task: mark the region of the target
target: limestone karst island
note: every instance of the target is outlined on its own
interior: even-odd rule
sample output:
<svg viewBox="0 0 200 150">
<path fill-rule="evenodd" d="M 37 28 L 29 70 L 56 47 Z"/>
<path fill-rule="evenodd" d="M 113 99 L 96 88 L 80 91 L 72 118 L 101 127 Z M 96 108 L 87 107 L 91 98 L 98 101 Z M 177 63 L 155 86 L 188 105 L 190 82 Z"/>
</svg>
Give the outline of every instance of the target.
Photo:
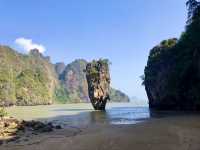
<svg viewBox="0 0 200 150">
<path fill-rule="evenodd" d="M 94 0 L 78 1 L 65 0 L 55 1 L 23 0 L 19 1 L 4 0 L 0 1 L 0 16 L 1 20 L 0 31 L 0 150 L 137 150 L 200 150 L 200 13 L 200 0 L 170 1 L 125 0 L 104 0 L 100 1 Z"/>
</svg>

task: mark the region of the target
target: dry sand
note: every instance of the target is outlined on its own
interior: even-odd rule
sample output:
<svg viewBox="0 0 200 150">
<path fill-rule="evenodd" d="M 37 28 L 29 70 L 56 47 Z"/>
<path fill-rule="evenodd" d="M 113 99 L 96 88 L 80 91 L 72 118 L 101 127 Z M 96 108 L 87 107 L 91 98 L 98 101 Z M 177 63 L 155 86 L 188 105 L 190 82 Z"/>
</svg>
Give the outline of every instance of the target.
<svg viewBox="0 0 200 150">
<path fill-rule="evenodd" d="M 151 119 L 145 122 L 134 125 L 109 125 L 97 124 L 84 127 L 74 128 L 76 127 L 68 127 L 68 128 L 45 134 L 37 135 L 33 135 L 29 137 L 23 137 L 20 141 L 10 142 L 6 144 L 0 146 L 0 150 L 200 150 L 200 117 L 197 115 L 186 115 L 188 116 L 175 117 L 171 117 L 155 119 Z"/>
</svg>

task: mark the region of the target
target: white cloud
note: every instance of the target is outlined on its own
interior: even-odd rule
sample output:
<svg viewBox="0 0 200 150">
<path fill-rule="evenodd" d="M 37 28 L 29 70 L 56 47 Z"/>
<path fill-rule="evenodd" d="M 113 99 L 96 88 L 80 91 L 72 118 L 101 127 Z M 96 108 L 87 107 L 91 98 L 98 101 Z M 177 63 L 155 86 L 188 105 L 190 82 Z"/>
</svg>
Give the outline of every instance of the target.
<svg viewBox="0 0 200 150">
<path fill-rule="evenodd" d="M 16 44 L 21 47 L 26 51 L 28 52 L 33 49 L 38 49 L 40 53 L 43 53 L 46 49 L 43 45 L 34 43 L 33 44 L 32 39 L 28 39 L 21 37 L 22 38 L 17 38 L 15 41 Z"/>
</svg>

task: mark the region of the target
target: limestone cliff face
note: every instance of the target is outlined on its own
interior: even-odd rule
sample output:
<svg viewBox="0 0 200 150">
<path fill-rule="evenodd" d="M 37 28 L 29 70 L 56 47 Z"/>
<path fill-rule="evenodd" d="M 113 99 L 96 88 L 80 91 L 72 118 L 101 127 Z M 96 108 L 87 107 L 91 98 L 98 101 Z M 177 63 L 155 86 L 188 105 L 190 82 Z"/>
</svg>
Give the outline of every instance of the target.
<svg viewBox="0 0 200 150">
<path fill-rule="evenodd" d="M 200 91 L 199 93 L 200 85 L 200 2 L 195 1 L 187 1 L 188 11 L 188 18 L 185 32 L 181 36 L 178 40 L 176 39 L 171 39 L 162 41 L 159 45 L 153 48 L 150 52 L 148 59 L 147 65 L 145 69 L 145 74 L 144 83 L 145 87 L 149 100 L 149 104 L 150 108 L 154 109 L 165 110 L 200 110 Z"/>
<path fill-rule="evenodd" d="M 106 107 L 107 100 L 110 100 L 110 95 L 109 97 L 110 89 L 110 78 L 108 62 L 107 60 L 97 60 L 99 61 L 94 61 L 90 63 L 87 64 L 86 69 L 86 75 L 88 86 L 88 91 L 91 102 L 95 110 L 105 110 L 105 105 Z"/>
<path fill-rule="evenodd" d="M 76 103 L 83 102 L 89 102 L 89 99 L 87 89 L 88 89 L 87 82 L 85 77 L 85 73 L 83 71 L 86 66 L 87 62 L 83 59 L 78 59 L 74 61 L 66 66 L 63 72 L 61 73 L 59 78 L 60 78 L 61 83 L 66 90 L 68 94 L 69 98 L 69 101 L 72 102 Z"/>
<path fill-rule="evenodd" d="M 172 39 L 163 41 L 157 46 L 152 49 L 150 53 L 145 71 L 145 78 L 144 83 L 148 98 L 149 98 L 149 104 L 150 108 L 154 109 L 163 110 L 200 110 L 200 95 L 199 91 L 200 87 L 200 62 L 200 48 L 199 44 L 200 34 L 200 19 L 194 24 L 189 25 L 186 29 L 186 31 L 179 40 Z"/>
<path fill-rule="evenodd" d="M 53 96 L 54 90 L 58 84 L 57 76 L 54 70 L 54 66 L 49 62 L 49 58 L 45 57 L 36 49 L 31 50 L 29 54 L 25 55 L 26 54 L 21 54 L 6 46 L 0 46 L 0 105 L 32 105 L 45 104 L 49 104 L 53 103 Z"/>
<path fill-rule="evenodd" d="M 150 108 L 167 109 L 173 106 L 175 102 L 174 98 L 172 97 L 171 90 L 168 89 L 171 83 L 170 84 L 169 78 L 171 74 L 172 69 L 173 71 L 174 58 L 169 56 L 166 56 L 176 43 L 178 41 L 175 39 L 171 39 L 166 41 L 166 43 L 171 42 L 171 44 L 170 45 L 162 43 L 155 47 L 150 51 L 150 54 L 148 60 L 147 65 L 145 68 L 145 87 L 147 95 L 149 100 L 149 104 Z"/>
</svg>

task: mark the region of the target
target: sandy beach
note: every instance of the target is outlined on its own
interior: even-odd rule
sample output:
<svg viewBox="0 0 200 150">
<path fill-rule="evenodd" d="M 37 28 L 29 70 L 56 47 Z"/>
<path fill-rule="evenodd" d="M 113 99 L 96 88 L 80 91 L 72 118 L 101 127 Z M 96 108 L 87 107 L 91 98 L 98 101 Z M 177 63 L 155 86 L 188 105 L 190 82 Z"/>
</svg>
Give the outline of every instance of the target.
<svg viewBox="0 0 200 150">
<path fill-rule="evenodd" d="M 197 115 L 187 115 L 185 116 L 179 116 L 162 118 L 154 119 L 150 119 L 144 122 L 133 125 L 117 125 L 97 124 L 81 127 L 70 127 L 60 130 L 55 131 L 50 133 L 38 135 L 34 135 L 27 137 L 20 141 L 10 142 L 6 144 L 0 146 L 0 150 L 67 150 L 65 149 L 72 150 L 130 150 L 134 149 L 139 150 L 200 150 L 200 117 Z"/>
</svg>

